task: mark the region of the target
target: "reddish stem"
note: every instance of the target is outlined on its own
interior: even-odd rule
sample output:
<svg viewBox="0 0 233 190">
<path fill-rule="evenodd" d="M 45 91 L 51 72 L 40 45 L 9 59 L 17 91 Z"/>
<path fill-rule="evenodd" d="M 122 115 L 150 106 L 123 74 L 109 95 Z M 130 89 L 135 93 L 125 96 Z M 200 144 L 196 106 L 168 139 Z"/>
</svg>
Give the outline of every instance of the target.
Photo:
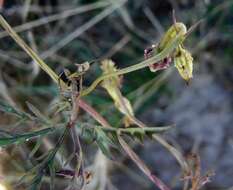
<svg viewBox="0 0 233 190">
<path fill-rule="evenodd" d="M 111 127 L 111 126 L 98 112 L 84 101 L 80 99 L 79 98 L 79 102 L 78 103 L 80 107 L 81 108 L 88 113 L 98 122 L 103 126 L 106 127 Z"/>
</svg>

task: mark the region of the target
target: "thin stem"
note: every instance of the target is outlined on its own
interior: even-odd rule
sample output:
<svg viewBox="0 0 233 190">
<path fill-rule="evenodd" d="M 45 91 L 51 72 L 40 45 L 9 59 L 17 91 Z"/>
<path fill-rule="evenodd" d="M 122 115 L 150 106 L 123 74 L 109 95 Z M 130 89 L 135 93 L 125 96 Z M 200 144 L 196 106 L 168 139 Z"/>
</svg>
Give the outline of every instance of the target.
<svg viewBox="0 0 233 190">
<path fill-rule="evenodd" d="M 185 36 L 178 34 L 164 50 L 152 57 L 135 65 L 130 66 L 119 70 L 115 72 L 107 74 L 105 74 L 96 79 L 91 85 L 91 86 L 86 89 L 82 91 L 80 97 L 84 96 L 88 94 L 93 91 L 98 84 L 103 80 L 107 78 L 119 75 L 121 75 L 141 69 L 149 66 L 149 65 L 157 63 L 165 58 L 170 54 L 171 54 L 174 49 L 184 40 Z M 25 51 L 48 75 L 52 78 L 55 83 L 59 83 L 59 77 L 42 59 L 26 44 L 12 28 L 0 14 L 0 23 L 2 26 L 6 31 Z M 67 85 L 61 80 L 60 79 L 61 84 L 65 86 Z"/>
<path fill-rule="evenodd" d="M 173 39 L 169 46 L 167 46 L 164 50 L 152 57 L 139 63 L 135 65 L 130 66 L 119 70 L 115 72 L 107 74 L 105 74 L 96 79 L 88 88 L 82 91 L 81 96 L 84 96 L 88 94 L 95 89 L 96 86 L 103 80 L 114 76 L 121 75 L 135 71 L 149 66 L 149 65 L 157 63 L 165 58 L 170 54 L 172 53 L 172 52 L 183 40 L 184 39 L 182 35 L 177 35 L 177 37 Z"/>
<path fill-rule="evenodd" d="M 151 180 L 162 190 L 170 190 L 161 180 L 151 173 L 149 169 L 145 164 L 131 149 L 126 143 L 119 135 L 120 133 L 121 135 L 121 131 L 118 131 L 118 139 L 120 140 L 121 144 L 125 151 L 130 157 L 137 165 L 149 178 Z M 113 130 L 114 128 L 110 126 L 106 120 L 97 112 L 93 108 L 83 101 L 81 100 L 79 100 L 79 106 L 83 109 L 88 113 L 97 121 L 104 127 L 106 127 L 106 129 Z"/>
<path fill-rule="evenodd" d="M 175 157 L 177 161 L 180 165 L 183 170 L 183 171 L 187 172 L 189 169 L 188 165 L 185 159 L 181 153 L 175 148 L 167 142 L 166 141 L 161 135 L 157 134 L 153 134 L 153 136 L 152 137 L 162 145 Z M 130 119 L 137 125 L 142 128 L 146 128 L 149 126 L 147 126 L 142 122 L 135 117 L 131 115 L 129 115 Z"/>
<path fill-rule="evenodd" d="M 154 134 L 152 137 L 166 148 L 176 159 L 184 171 L 188 171 L 188 165 L 186 161 L 180 152 L 173 147 L 173 146 L 166 142 L 166 140 L 161 136 L 157 134 Z M 81 108 L 88 113 L 99 123 L 104 127 L 105 127 L 110 130 L 112 130 L 113 127 L 93 108 L 84 101 L 83 100 L 79 100 L 79 104 L 80 108 Z M 140 127 L 145 128 L 149 128 L 146 125 L 135 117 L 129 114 L 128 115 L 133 122 Z"/>
<path fill-rule="evenodd" d="M 31 49 L 19 36 L 12 28 L 2 16 L 1 14 L 0 16 L 0 23 L 2 26 L 6 31 L 16 42 L 35 62 L 52 78 L 54 82 L 58 83 L 59 76 L 58 78 L 58 76 L 45 62 Z"/>
<path fill-rule="evenodd" d="M 134 162 L 138 167 L 153 183 L 161 190 L 170 190 L 170 188 L 163 183 L 160 179 L 153 174 L 147 166 L 141 159 L 130 147 L 119 134 L 118 137 L 119 142 L 124 150 L 127 154 Z"/>
<path fill-rule="evenodd" d="M 110 124 L 101 116 L 98 112 L 84 101 L 80 99 L 79 98 L 79 103 L 78 103 L 80 107 L 81 108 L 88 113 L 99 123 L 104 127 L 111 128 L 112 128 Z"/>
<path fill-rule="evenodd" d="M 167 149 L 176 159 L 180 165 L 182 169 L 186 172 L 187 172 L 189 168 L 187 163 L 182 154 L 171 145 L 167 142 L 166 141 L 163 137 L 158 134 L 153 134 L 153 136 L 152 137 Z M 119 90 L 120 89 L 115 90 L 118 92 L 118 96 L 120 100 L 121 106 L 125 111 L 127 113 L 127 117 L 135 124 L 139 127 L 144 128 L 148 128 L 148 126 L 146 125 L 135 117 L 135 116 L 131 114 L 127 107 L 125 105 L 123 101 L 123 97 L 124 98 Z"/>
</svg>

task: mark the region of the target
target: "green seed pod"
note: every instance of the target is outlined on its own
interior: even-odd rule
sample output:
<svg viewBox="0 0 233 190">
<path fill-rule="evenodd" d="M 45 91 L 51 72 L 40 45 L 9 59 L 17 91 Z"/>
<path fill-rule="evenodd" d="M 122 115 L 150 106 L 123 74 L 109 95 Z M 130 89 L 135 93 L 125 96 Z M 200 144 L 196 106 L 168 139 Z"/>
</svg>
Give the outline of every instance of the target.
<svg viewBox="0 0 233 190">
<path fill-rule="evenodd" d="M 179 22 L 178 22 L 174 24 L 170 27 L 161 40 L 160 44 L 159 42 L 158 50 L 159 52 L 161 51 L 170 44 L 171 41 L 175 38 L 177 34 L 185 35 L 187 33 L 187 29 L 185 25 L 183 23 Z"/>
<path fill-rule="evenodd" d="M 172 59 L 173 61 L 174 59 L 174 64 L 182 78 L 188 82 L 192 77 L 193 69 L 193 58 L 189 51 L 184 48 L 183 46 L 183 42 L 182 41 L 174 51 L 174 52 L 169 55 L 164 59 L 159 62 L 156 63 L 151 65 L 150 68 L 151 71 L 154 72 L 158 70 L 165 69 L 170 65 Z M 194 25 L 188 32 L 186 27 L 183 23 L 179 22 L 174 22 L 174 23 L 167 31 L 162 38 L 157 47 L 153 47 L 147 51 L 146 49 L 144 53 L 145 57 L 151 56 L 150 55 L 153 50 L 153 54 L 157 54 L 159 53 L 169 46 L 174 39 L 179 35 L 183 36 L 183 40 L 187 37 L 187 34 L 197 25 Z"/>
<path fill-rule="evenodd" d="M 188 82 L 192 78 L 193 68 L 193 58 L 188 50 L 184 49 L 181 45 L 177 48 L 177 51 L 174 57 L 174 62 L 175 66 L 177 69 L 182 78 Z"/>
</svg>

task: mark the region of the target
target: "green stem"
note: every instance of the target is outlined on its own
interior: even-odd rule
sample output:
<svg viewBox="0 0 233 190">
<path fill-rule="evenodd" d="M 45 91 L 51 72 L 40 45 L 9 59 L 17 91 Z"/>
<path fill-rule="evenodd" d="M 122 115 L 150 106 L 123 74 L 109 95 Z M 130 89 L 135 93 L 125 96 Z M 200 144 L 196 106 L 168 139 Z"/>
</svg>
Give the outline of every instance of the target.
<svg viewBox="0 0 233 190">
<path fill-rule="evenodd" d="M 119 70 L 113 73 L 105 74 L 97 78 L 91 85 L 91 86 L 81 92 L 81 96 L 84 96 L 88 94 L 93 91 L 98 84 L 103 80 L 107 78 L 119 75 L 121 75 L 141 69 L 149 66 L 149 65 L 157 63 L 162 60 L 170 54 L 171 54 L 174 49 L 184 40 L 185 36 L 181 34 L 178 34 L 164 50 L 152 57 L 135 65 L 130 66 Z M 0 14 L 0 23 L 2 26 L 6 31 L 27 53 L 49 76 L 53 79 L 55 83 L 59 83 L 59 77 L 42 59 L 26 44 L 12 28 Z M 62 86 L 63 85 L 67 86 L 66 85 L 61 79 Z"/>
<path fill-rule="evenodd" d="M 157 63 L 165 58 L 170 54 L 171 54 L 174 49 L 183 41 L 184 37 L 184 36 L 179 34 L 178 36 L 171 41 L 170 45 L 165 48 L 164 50 L 152 57 L 135 65 L 130 66 L 119 70 L 115 72 L 107 74 L 105 74 L 99 77 L 86 89 L 82 91 L 81 96 L 84 96 L 88 94 L 95 89 L 96 86 L 103 80 L 114 76 L 121 75 L 135 71 L 149 66 L 149 65 Z"/>
<path fill-rule="evenodd" d="M 52 78 L 55 83 L 58 83 L 59 77 L 42 59 L 25 43 L 22 39 L 13 29 L 7 22 L 3 17 L 4 16 L 0 15 L 0 23 L 2 26 L 6 31 L 15 41 L 34 61 Z M 64 82 L 62 81 L 61 81 L 62 83 Z"/>
</svg>

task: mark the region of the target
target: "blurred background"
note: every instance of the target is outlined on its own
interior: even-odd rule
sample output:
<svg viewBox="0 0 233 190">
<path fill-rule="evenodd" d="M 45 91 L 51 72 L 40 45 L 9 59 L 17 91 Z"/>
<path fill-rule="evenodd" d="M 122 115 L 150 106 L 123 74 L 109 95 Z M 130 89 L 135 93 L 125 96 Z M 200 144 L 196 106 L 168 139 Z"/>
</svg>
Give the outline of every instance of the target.
<svg viewBox="0 0 233 190">
<path fill-rule="evenodd" d="M 157 126 L 176 124 L 175 128 L 165 134 L 166 139 L 175 146 L 185 155 L 194 152 L 200 155 L 203 174 L 209 170 L 214 170 L 215 174 L 203 189 L 220 190 L 228 190 L 233 189 L 233 97 L 233 0 L 116 0 L 0 0 L 1 13 L 18 34 L 40 55 L 43 60 L 59 74 L 64 68 L 74 69 L 74 63 L 111 58 L 120 69 L 137 63 L 143 60 L 144 49 L 158 42 L 163 34 L 172 23 L 172 10 L 175 10 L 177 21 L 183 22 L 188 28 L 203 18 L 201 23 L 185 42 L 185 46 L 189 49 L 194 58 L 194 76 L 190 84 L 186 85 L 174 68 L 152 74 L 147 68 L 123 76 L 122 92 L 132 103 L 137 117 L 147 124 Z M 44 115 L 51 115 L 50 107 L 59 97 L 59 92 L 56 85 L 52 81 L 2 29 L 0 35 L 0 100 L 25 111 L 29 111 L 25 102 L 28 101 L 38 108 Z M 142 144 L 134 146 L 135 150 L 151 169 L 156 174 L 173 189 L 181 189 L 180 168 L 175 160 L 160 144 L 148 139 Z M 133 189 L 138 190 L 145 189 L 155 189 L 154 185 L 142 174 L 130 160 L 122 156 L 121 161 L 117 164 L 112 164 L 107 180 L 111 180 L 111 184 L 105 189 Z M 26 170 L 30 164 L 27 156 L 30 152 L 31 145 L 25 144 L 1 149 L 0 164 L 0 174 L 2 179 L 7 178 L 9 183 L 14 183 L 18 178 L 15 174 L 19 171 Z M 119 114 L 113 107 L 112 101 L 102 89 L 99 87 L 85 99 L 113 124 L 119 123 Z M 34 126 L 18 123 L 15 118 L 0 111 L 0 129 L 15 132 L 28 131 Z M 88 86 L 101 73 L 98 61 L 92 65 L 90 70 L 85 77 L 84 85 Z M 93 160 L 95 147 L 85 149 L 86 162 L 87 166 Z M 54 145 L 50 137 L 44 144 L 45 151 Z M 91 119 L 86 114 L 82 113 L 83 120 Z M 58 189 L 63 189 L 62 185 L 58 185 Z"/>
</svg>

